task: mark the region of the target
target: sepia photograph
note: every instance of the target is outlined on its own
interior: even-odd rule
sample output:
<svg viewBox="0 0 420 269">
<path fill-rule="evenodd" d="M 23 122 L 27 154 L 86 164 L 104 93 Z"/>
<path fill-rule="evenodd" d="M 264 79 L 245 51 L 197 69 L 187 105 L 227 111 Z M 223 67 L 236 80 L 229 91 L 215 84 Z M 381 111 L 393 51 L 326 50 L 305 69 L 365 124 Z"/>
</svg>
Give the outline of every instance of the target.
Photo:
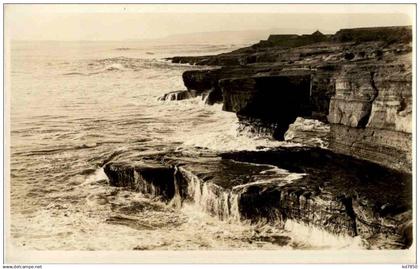
<svg viewBox="0 0 420 269">
<path fill-rule="evenodd" d="M 416 72 L 416 4 L 200 4 L 100 4 L 36 4 L 3 3 L 4 123 L 4 187 L 3 192 L 4 264 L 49 263 L 385 263 L 416 264 L 415 112 Z"/>
</svg>

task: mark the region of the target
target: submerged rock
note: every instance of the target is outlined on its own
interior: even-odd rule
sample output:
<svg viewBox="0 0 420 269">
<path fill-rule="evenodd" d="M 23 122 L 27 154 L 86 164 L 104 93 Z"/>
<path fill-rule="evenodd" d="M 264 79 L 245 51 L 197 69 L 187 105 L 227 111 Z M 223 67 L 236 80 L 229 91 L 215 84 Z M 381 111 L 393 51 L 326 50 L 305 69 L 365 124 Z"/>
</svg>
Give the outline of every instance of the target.
<svg viewBox="0 0 420 269">
<path fill-rule="evenodd" d="M 159 100 L 162 101 L 176 101 L 180 100 L 189 99 L 195 97 L 192 93 L 188 91 L 181 90 L 179 91 L 174 91 L 167 93 L 166 93 L 161 97 L 159 97 Z"/>
</svg>

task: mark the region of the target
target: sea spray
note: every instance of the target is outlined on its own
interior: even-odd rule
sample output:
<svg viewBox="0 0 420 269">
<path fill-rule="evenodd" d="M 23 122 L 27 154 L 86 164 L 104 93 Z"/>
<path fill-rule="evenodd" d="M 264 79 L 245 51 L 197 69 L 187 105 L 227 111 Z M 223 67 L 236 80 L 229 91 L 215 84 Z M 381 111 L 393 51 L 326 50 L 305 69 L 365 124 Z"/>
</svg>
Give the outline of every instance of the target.
<svg viewBox="0 0 420 269">
<path fill-rule="evenodd" d="M 188 189 L 187 196 L 198 208 L 222 220 L 233 220 L 238 221 L 241 219 L 239 209 L 240 192 L 233 192 L 230 190 L 225 189 L 210 182 L 205 182 L 189 171 L 181 167 L 180 170 L 182 174 L 188 181 Z"/>
<path fill-rule="evenodd" d="M 353 237 L 342 234 L 333 234 L 318 227 L 308 224 L 301 223 L 294 220 L 286 219 L 278 212 L 272 212 L 275 216 L 271 217 L 270 221 L 266 219 L 251 220 L 243 218 L 240 211 L 240 204 L 241 194 L 245 192 L 247 187 L 254 185 L 239 186 L 233 190 L 223 190 L 214 187 L 214 184 L 204 182 L 192 174 L 188 174 L 189 182 L 189 194 L 192 199 L 195 210 L 206 212 L 224 222 L 229 223 L 237 223 L 246 226 L 250 225 L 256 229 L 257 233 L 261 236 L 265 234 L 272 234 L 273 229 L 277 230 L 278 235 L 283 234 L 282 230 L 291 234 L 296 246 L 300 248 L 313 248 L 320 249 L 333 247 L 340 249 L 364 249 L 364 244 L 360 237 Z M 293 179 L 298 178 L 294 175 Z"/>
<path fill-rule="evenodd" d="M 332 247 L 336 249 L 364 249 L 366 246 L 362 239 L 358 236 L 354 237 L 343 234 L 335 234 L 331 233 L 313 225 L 303 223 L 288 219 L 284 224 L 284 229 L 290 233 L 292 237 L 306 245 L 312 248 L 330 248 Z"/>
</svg>

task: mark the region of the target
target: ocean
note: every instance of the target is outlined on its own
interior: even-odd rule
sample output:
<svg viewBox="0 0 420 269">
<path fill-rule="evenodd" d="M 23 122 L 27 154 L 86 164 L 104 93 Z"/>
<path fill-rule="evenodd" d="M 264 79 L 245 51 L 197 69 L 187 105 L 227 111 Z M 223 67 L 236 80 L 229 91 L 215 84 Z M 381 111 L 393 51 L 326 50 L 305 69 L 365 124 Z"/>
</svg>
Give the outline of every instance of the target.
<svg viewBox="0 0 420 269">
<path fill-rule="evenodd" d="M 112 156 L 126 151 L 163 151 L 168 149 L 219 152 L 287 146 L 287 143 L 239 132 L 236 114 L 222 111 L 221 105 L 206 106 L 201 97 L 179 101 L 158 101 L 159 97 L 168 92 L 183 89 L 182 74 L 185 70 L 210 68 L 170 63 L 163 58 L 174 56 L 215 54 L 230 51 L 243 45 L 183 45 L 146 44 L 138 42 L 15 42 L 11 43 L 10 74 L 10 207 L 10 236 L 13 247 L 28 250 L 222 250 L 249 249 L 296 249 L 359 248 L 358 237 L 351 239 L 332 235 L 310 227 L 288 222 L 285 227 L 265 224 L 253 224 L 230 220 L 223 221 L 211 216 L 192 203 L 185 203 L 180 209 L 138 193 L 110 186 L 102 168 L 103 162 Z"/>
</svg>

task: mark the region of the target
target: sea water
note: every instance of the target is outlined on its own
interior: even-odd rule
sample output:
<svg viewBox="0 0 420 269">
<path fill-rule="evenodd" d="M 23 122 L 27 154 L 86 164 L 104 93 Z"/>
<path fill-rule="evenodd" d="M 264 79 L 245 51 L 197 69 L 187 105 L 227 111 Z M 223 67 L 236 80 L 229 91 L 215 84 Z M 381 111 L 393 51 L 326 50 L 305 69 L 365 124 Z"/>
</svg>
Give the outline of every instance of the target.
<svg viewBox="0 0 420 269">
<path fill-rule="evenodd" d="M 101 166 L 105 159 L 119 152 L 152 150 L 161 151 L 174 148 L 187 151 L 196 149 L 219 152 L 234 150 L 253 150 L 280 146 L 286 144 L 266 137 L 253 137 L 238 132 L 237 119 L 234 113 L 222 111 L 221 105 L 207 106 L 200 98 L 178 101 L 158 101 L 159 97 L 170 91 L 183 90 L 182 73 L 187 70 L 209 68 L 170 63 L 163 58 L 178 55 L 193 55 L 214 54 L 232 50 L 242 45 L 184 45 L 144 44 L 140 42 L 12 42 L 10 57 L 10 153 L 10 238 L 13 246 L 30 250 L 175 250 L 214 249 L 221 250 L 244 249 L 307 249 L 359 247 L 353 240 L 328 237 L 326 241 L 323 233 L 296 223 L 284 225 L 249 224 L 233 219 L 223 221 L 206 214 L 197 203 L 185 203 L 180 209 L 141 194 L 110 186 Z"/>
</svg>

